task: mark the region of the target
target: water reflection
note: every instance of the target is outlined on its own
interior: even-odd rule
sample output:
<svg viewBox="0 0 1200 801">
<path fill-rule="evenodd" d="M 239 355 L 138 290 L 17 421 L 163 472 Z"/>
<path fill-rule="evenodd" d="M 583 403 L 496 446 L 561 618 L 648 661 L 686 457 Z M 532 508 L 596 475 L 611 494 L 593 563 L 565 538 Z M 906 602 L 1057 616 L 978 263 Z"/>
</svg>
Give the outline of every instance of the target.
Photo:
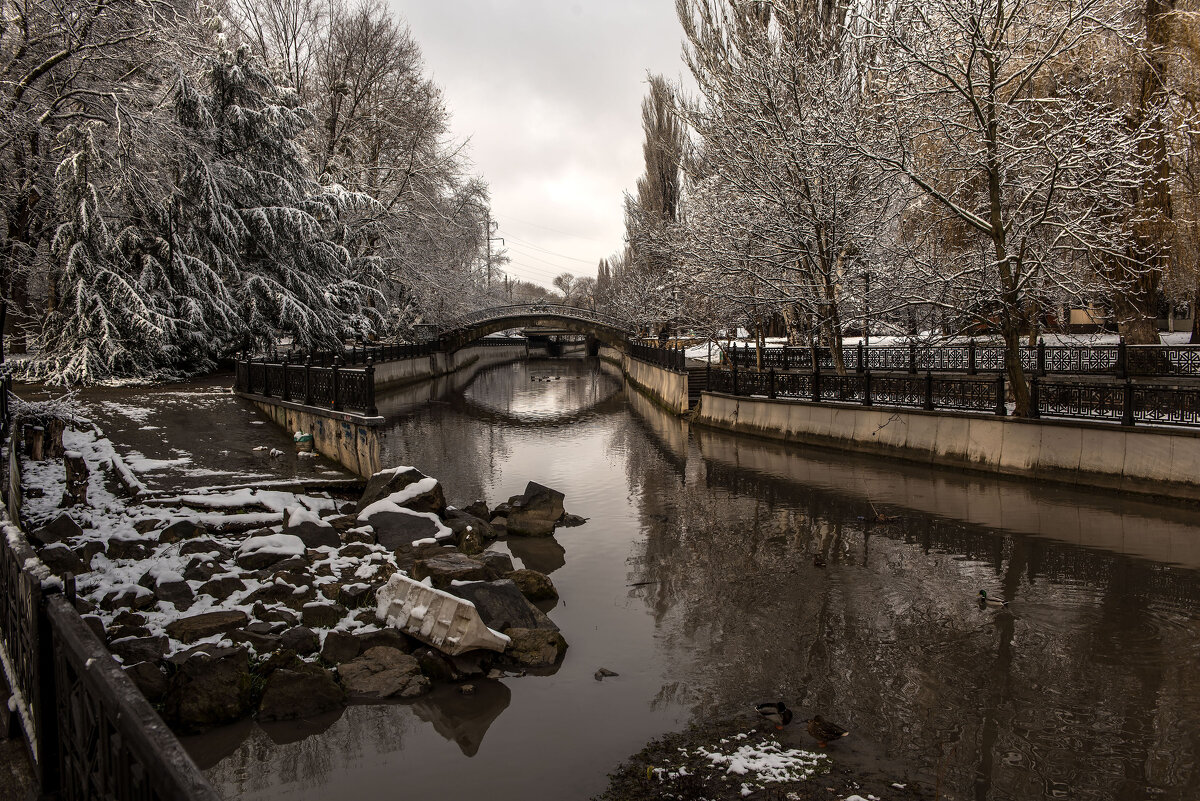
<svg viewBox="0 0 1200 801">
<path fill-rule="evenodd" d="M 1190 511 L 1059 488 L 964 475 L 690 429 L 588 362 L 505 366 L 482 374 L 469 387 L 393 421 L 385 448 L 388 463 L 414 464 L 442 480 L 453 503 L 484 497 L 494 505 L 535 479 L 566 492 L 568 509 L 591 520 L 548 539 L 510 539 L 506 548 L 524 565 L 553 575 L 563 601 L 551 614 L 572 647 L 556 676 L 515 679 L 470 696 L 433 697 L 408 706 L 352 707 L 321 735 L 283 746 L 252 728 L 248 740 L 209 772 L 224 788 L 247 797 L 321 797 L 353 791 L 365 798 L 393 798 L 398 774 L 407 792 L 456 798 L 483 791 L 496 798 L 587 798 L 604 787 L 606 773 L 656 735 L 698 721 L 745 713 L 755 700 L 781 698 L 801 714 L 826 713 L 855 730 L 838 753 L 861 767 L 922 779 L 952 798 L 1192 799 L 1200 793 L 1195 767 L 1200 738 L 1200 690 L 1192 675 L 1200 660 L 1200 536 Z M 981 610 L 974 601 L 980 587 L 1011 599 L 1009 611 Z M 591 674 L 603 665 L 621 677 L 596 683 Z M 564 371 L 559 382 L 529 380 L 552 369 Z M 537 770 L 513 772 L 533 754 Z"/>
</svg>

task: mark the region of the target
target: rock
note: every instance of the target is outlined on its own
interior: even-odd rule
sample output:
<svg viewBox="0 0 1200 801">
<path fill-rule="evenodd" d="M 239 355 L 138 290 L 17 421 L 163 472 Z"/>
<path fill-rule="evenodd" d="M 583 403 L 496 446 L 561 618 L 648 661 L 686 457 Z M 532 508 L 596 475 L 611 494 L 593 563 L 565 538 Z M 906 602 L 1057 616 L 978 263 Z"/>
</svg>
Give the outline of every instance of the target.
<svg viewBox="0 0 1200 801">
<path fill-rule="evenodd" d="M 158 539 L 159 543 L 170 543 L 207 537 L 209 532 L 202 526 L 192 521 L 182 520 L 172 524 L 160 532 Z"/>
<path fill-rule="evenodd" d="M 488 578 L 498 578 L 506 575 L 514 571 L 514 566 L 510 556 L 501 552 L 488 550 L 473 556 L 473 558 L 482 563 L 494 574 Z"/>
<path fill-rule="evenodd" d="M 345 607 L 335 603 L 326 603 L 312 602 L 304 605 L 301 610 L 301 619 L 305 626 L 320 628 L 330 628 L 337 625 L 346 615 L 348 611 Z"/>
<path fill-rule="evenodd" d="M 64 577 L 84 572 L 84 563 L 68 545 L 61 542 L 45 545 L 38 553 L 38 557 L 52 573 L 60 577 Z"/>
<path fill-rule="evenodd" d="M 79 544 L 74 547 L 74 552 L 79 558 L 83 566 L 83 573 L 91 570 L 92 561 L 95 555 L 105 552 L 105 546 L 103 542 L 95 540 L 91 540 Z"/>
<path fill-rule="evenodd" d="M 281 636 L 273 633 L 256 631 L 249 626 L 243 629 L 239 629 L 229 632 L 227 636 L 233 643 L 249 645 L 258 653 L 270 653 L 280 647 L 281 641 Z"/>
<path fill-rule="evenodd" d="M 107 554 L 110 559 L 143 559 L 148 555 L 150 540 L 124 539 L 114 537 L 109 540 L 107 546 Z"/>
<path fill-rule="evenodd" d="M 216 634 L 224 633 L 244 626 L 249 622 L 246 613 L 237 609 L 204 613 L 178 619 L 167 624 L 166 631 L 171 638 L 187 643 Z"/>
<path fill-rule="evenodd" d="M 342 544 L 337 530 L 328 522 L 320 518 L 317 514 L 297 505 L 286 510 L 284 514 L 284 534 L 296 536 L 302 541 L 307 548 L 313 548 L 325 546 L 337 547 Z"/>
<path fill-rule="evenodd" d="M 459 676 L 452 662 L 441 652 L 429 647 L 420 647 L 412 652 L 412 656 L 417 659 L 421 672 L 433 682 L 449 682 L 457 680 Z"/>
<path fill-rule="evenodd" d="M 206 556 L 197 556 L 189 560 L 182 573 L 184 579 L 191 581 L 207 581 L 215 575 L 225 572 L 225 568 Z"/>
<path fill-rule="evenodd" d="M 382 511 L 374 514 L 369 518 L 369 522 L 374 531 L 378 544 L 392 551 L 408 547 L 421 540 L 434 539 L 444 530 L 438 521 L 430 518 L 402 513 Z"/>
<path fill-rule="evenodd" d="M 368 650 L 363 654 L 350 662 L 339 666 L 338 673 L 349 698 L 369 700 L 397 697 L 414 697 L 429 691 L 430 682 L 421 672 L 417 659 L 394 649 L 376 647 Z"/>
<path fill-rule="evenodd" d="M 169 646 L 169 639 L 164 636 L 143 636 L 115 639 L 107 645 L 111 652 L 120 657 L 125 664 L 132 664 L 140 662 L 156 662 L 164 656 Z"/>
<path fill-rule="evenodd" d="M 134 585 L 128 585 L 119 589 L 113 590 L 105 594 L 100 603 L 101 609 L 114 610 L 124 608 L 139 610 L 149 609 L 154 606 L 156 602 L 154 594 L 146 588 Z"/>
<path fill-rule="evenodd" d="M 374 606 L 375 590 L 371 585 L 363 583 L 356 583 L 341 586 L 336 597 L 337 602 L 348 609 L 353 609 L 368 605 Z"/>
<path fill-rule="evenodd" d="M 134 522 L 133 527 L 136 532 L 143 535 L 147 534 L 158 529 L 163 521 L 157 518 L 143 518 Z"/>
<path fill-rule="evenodd" d="M 179 610 L 183 611 L 191 607 L 196 599 L 194 593 L 187 581 L 165 581 L 156 585 L 155 594 L 159 600 L 171 603 Z"/>
<path fill-rule="evenodd" d="M 60 514 L 49 523 L 33 531 L 29 536 L 36 544 L 48 545 L 65 541 L 83 535 L 83 530 L 67 512 Z"/>
<path fill-rule="evenodd" d="M 162 713 L 167 722 L 174 728 L 184 731 L 195 731 L 212 726 L 235 721 L 246 716 L 250 710 L 252 699 L 252 682 L 246 648 L 216 648 L 208 650 L 195 650 L 175 661 L 177 669 L 171 678 L 163 700 Z"/>
<path fill-rule="evenodd" d="M 307 554 L 312 552 L 306 551 L 306 555 L 289 557 L 273 565 L 270 569 L 274 571 L 306 571 L 310 568 L 311 561 Z"/>
<path fill-rule="evenodd" d="M 363 649 L 363 644 L 356 636 L 340 631 L 330 631 L 326 635 L 321 651 L 321 658 L 325 661 L 332 664 L 340 664 L 351 660 L 358 656 Z"/>
<path fill-rule="evenodd" d="M 95 615 L 83 615 L 81 618 L 96 637 L 102 641 L 106 639 L 106 632 L 101 618 Z"/>
<path fill-rule="evenodd" d="M 505 659 L 526 668 L 546 668 L 556 666 L 565 654 L 567 644 L 559 632 L 554 630 L 521 628 L 510 628 L 503 631 L 513 642 L 503 655 Z"/>
<path fill-rule="evenodd" d="M 481 500 L 477 500 L 462 509 L 462 511 L 468 515 L 484 520 L 490 519 L 492 515 L 489 511 L 485 502 Z"/>
<path fill-rule="evenodd" d="M 567 527 L 574 527 L 582 525 L 586 523 L 587 519 L 580 516 L 568 513 L 564 513 L 557 523 L 558 526 Z"/>
<path fill-rule="evenodd" d="M 272 567 L 287 558 L 287 555 L 269 551 L 255 551 L 244 554 L 239 553 L 236 558 L 236 562 L 238 566 L 246 570 L 258 570 Z"/>
<path fill-rule="evenodd" d="M 233 554 L 231 549 L 211 539 L 193 539 L 182 543 L 178 551 L 181 556 L 205 554 L 218 561 L 226 561 L 232 558 Z"/>
<path fill-rule="evenodd" d="M 113 625 L 129 625 L 142 626 L 147 623 L 147 619 L 145 615 L 128 610 L 123 610 L 114 616 L 113 621 Z"/>
<path fill-rule="evenodd" d="M 73 604 L 79 614 L 85 615 L 94 613 L 98 607 L 95 603 L 81 596 L 76 596 L 73 602 Z"/>
<path fill-rule="evenodd" d="M 388 628 L 375 631 L 357 633 L 353 636 L 360 644 L 360 650 L 364 652 L 373 648 L 390 648 L 405 653 L 411 652 L 413 648 L 412 642 L 402 633 L 394 629 Z M 372 622 L 376 622 L 375 611 L 371 611 Z"/>
<path fill-rule="evenodd" d="M 269 604 L 282 604 L 294 610 L 299 611 L 303 605 L 311 601 L 316 595 L 315 590 L 310 587 L 297 588 L 285 583 L 272 583 L 260 587 L 252 592 L 244 599 L 244 603 L 254 604 L 261 602 Z"/>
<path fill-rule="evenodd" d="M 124 640 L 151 636 L 150 629 L 143 625 L 122 625 L 114 624 L 107 629 L 106 636 L 109 641 Z"/>
<path fill-rule="evenodd" d="M 511 509 L 511 505 L 507 502 L 501 502 L 492 512 L 492 516 L 488 519 L 494 522 L 498 518 L 502 520 L 506 518 Z"/>
<path fill-rule="evenodd" d="M 167 678 L 156 662 L 146 661 L 125 666 L 123 670 L 151 704 L 159 702 L 167 692 L 168 686 Z"/>
<path fill-rule="evenodd" d="M 453 666 L 456 673 L 461 677 L 484 676 L 487 672 L 487 665 L 495 656 L 494 652 L 486 651 L 469 651 L 459 655 L 447 657 Z"/>
<path fill-rule="evenodd" d="M 445 525 L 452 531 L 454 544 L 466 554 L 476 554 L 482 552 L 485 542 L 495 538 L 495 532 L 492 526 L 484 520 L 456 511 L 448 514 Z"/>
<path fill-rule="evenodd" d="M 231 597 L 234 593 L 246 590 L 245 582 L 235 576 L 223 576 L 208 580 L 197 589 L 199 593 L 208 595 L 219 601 L 223 601 Z"/>
<path fill-rule="evenodd" d="M 319 642 L 316 633 L 311 629 L 304 626 L 297 626 L 283 632 L 280 638 L 280 646 L 302 655 L 316 653 L 319 647 Z"/>
<path fill-rule="evenodd" d="M 440 483 L 411 468 L 396 468 L 375 473 L 369 480 L 354 511 L 359 515 L 372 504 L 390 498 L 396 505 L 420 512 L 430 512 L 440 517 L 446 510 L 446 503 Z"/>
<path fill-rule="evenodd" d="M 259 708 L 258 719 L 264 721 L 304 718 L 339 708 L 345 701 L 345 694 L 329 672 L 315 665 L 305 665 L 299 669 L 279 669 L 272 672 L 268 678 Z"/>
<path fill-rule="evenodd" d="M 435 588 L 448 589 L 453 581 L 470 581 L 485 580 L 489 578 L 488 570 L 483 564 L 460 553 L 448 552 L 417 560 L 414 564 L 410 573 L 413 579 L 419 581 L 430 578 Z"/>
<path fill-rule="evenodd" d="M 367 544 L 360 542 L 352 542 L 340 548 L 339 555 L 344 558 L 362 559 L 375 551 Z"/>
<path fill-rule="evenodd" d="M 299 617 L 287 609 L 275 608 L 269 608 L 261 601 L 253 604 L 252 609 L 252 614 L 257 620 L 270 623 L 280 623 L 289 627 L 296 626 L 299 622 Z"/>
<path fill-rule="evenodd" d="M 302 661 L 294 650 L 284 648 L 280 648 L 255 665 L 252 672 L 261 677 L 267 677 L 277 670 L 283 669 L 294 670 L 301 670 L 306 663 Z"/>
<path fill-rule="evenodd" d="M 238 549 L 236 560 L 237 564 L 246 570 L 257 570 L 275 565 L 286 559 L 302 555 L 306 547 L 301 539 L 292 535 L 272 533 L 270 529 L 260 529 L 244 540 Z"/>
<path fill-rule="evenodd" d="M 508 628 L 519 628 L 556 630 L 557 628 L 550 619 L 527 600 L 513 581 L 506 579 L 488 582 L 477 582 L 451 587 L 448 591 L 473 603 L 484 623 L 493 630 L 502 631 Z"/>
<path fill-rule="evenodd" d="M 559 599 L 559 595 L 551 580 L 545 575 L 536 571 L 526 569 L 511 571 L 506 577 L 514 582 L 526 598 L 531 601 Z"/>
<path fill-rule="evenodd" d="M 601 666 L 594 674 L 594 679 L 601 682 L 604 678 L 620 676 L 619 674 Z"/>
<path fill-rule="evenodd" d="M 343 542 L 349 544 L 354 543 L 371 544 L 375 544 L 377 540 L 375 533 L 369 526 L 365 525 L 345 530 L 341 534 L 341 538 Z M 358 518 L 353 518 L 356 522 Z"/>
<path fill-rule="evenodd" d="M 509 499 L 510 508 L 506 521 L 508 535 L 547 536 L 553 533 L 554 526 L 564 513 L 563 504 L 565 496 L 559 492 L 534 482 L 529 482 L 523 494 Z"/>
</svg>

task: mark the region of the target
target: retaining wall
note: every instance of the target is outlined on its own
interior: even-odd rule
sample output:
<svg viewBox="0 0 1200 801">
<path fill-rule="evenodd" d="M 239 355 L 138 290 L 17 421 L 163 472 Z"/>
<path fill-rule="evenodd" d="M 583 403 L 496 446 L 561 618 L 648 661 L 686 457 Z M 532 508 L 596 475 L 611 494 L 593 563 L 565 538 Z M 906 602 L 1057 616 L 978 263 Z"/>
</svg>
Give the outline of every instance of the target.
<svg viewBox="0 0 1200 801">
<path fill-rule="evenodd" d="M 685 414 L 688 410 L 688 374 L 679 373 L 640 361 L 617 349 L 605 346 L 600 348 L 598 354 L 601 359 L 620 367 L 625 376 L 638 388 L 652 397 L 665 408 L 677 414 Z"/>
<path fill-rule="evenodd" d="M 477 364 L 480 368 L 514 361 L 527 357 L 527 347 L 523 345 L 507 346 L 469 346 L 451 353 L 437 352 L 424 357 L 386 362 L 375 363 L 375 385 L 377 390 L 413 383 L 452 373 L 471 363 Z"/>
<path fill-rule="evenodd" d="M 913 461 L 1153 495 L 1200 500 L 1200 432 L 1178 429 L 1115 426 L 1097 423 L 1051 420 L 1028 421 L 1016 418 L 876 407 L 820 405 L 800 401 L 737 397 L 721 393 L 704 392 L 693 422 L 721 429 L 787 441 L 889 456 Z"/>
<path fill-rule="evenodd" d="M 381 417 L 368 417 L 329 410 L 321 410 L 275 399 L 247 398 L 252 403 L 286 431 L 293 433 L 298 431 L 312 434 L 314 451 L 337 462 L 358 475 L 368 477 L 381 470 L 378 428 L 385 420 Z"/>
</svg>

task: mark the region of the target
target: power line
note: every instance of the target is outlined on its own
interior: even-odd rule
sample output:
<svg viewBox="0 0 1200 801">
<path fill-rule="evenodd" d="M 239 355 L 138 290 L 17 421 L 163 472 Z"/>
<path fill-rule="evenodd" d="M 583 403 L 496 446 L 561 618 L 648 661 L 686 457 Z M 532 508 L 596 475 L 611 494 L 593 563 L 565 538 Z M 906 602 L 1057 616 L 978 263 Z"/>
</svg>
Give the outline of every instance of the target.
<svg viewBox="0 0 1200 801">
<path fill-rule="evenodd" d="M 587 264 L 592 264 L 592 261 L 570 256 L 541 247 L 529 241 L 508 232 L 508 238 L 521 243 L 525 246 L 544 253 L 562 258 Z M 598 264 L 599 258 L 594 262 Z"/>
<path fill-rule="evenodd" d="M 597 244 L 604 244 L 597 240 L 551 227 L 505 214 L 503 216 L 507 219 L 546 230 L 584 240 L 593 242 Z"/>
</svg>

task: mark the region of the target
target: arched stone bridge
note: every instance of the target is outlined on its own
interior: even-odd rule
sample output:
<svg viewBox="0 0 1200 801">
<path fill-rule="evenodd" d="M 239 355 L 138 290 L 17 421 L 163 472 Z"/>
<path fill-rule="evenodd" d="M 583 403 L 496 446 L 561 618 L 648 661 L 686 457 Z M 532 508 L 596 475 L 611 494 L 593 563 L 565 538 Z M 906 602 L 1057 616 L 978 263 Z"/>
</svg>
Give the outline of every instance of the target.
<svg viewBox="0 0 1200 801">
<path fill-rule="evenodd" d="M 616 317 L 596 311 L 562 305 L 545 303 L 509 305 L 482 310 L 459 318 L 439 331 L 439 338 L 451 352 L 489 334 L 511 329 L 538 326 L 552 326 L 577 333 L 590 334 L 607 344 L 623 348 L 626 339 L 633 334 L 632 326 Z"/>
</svg>

